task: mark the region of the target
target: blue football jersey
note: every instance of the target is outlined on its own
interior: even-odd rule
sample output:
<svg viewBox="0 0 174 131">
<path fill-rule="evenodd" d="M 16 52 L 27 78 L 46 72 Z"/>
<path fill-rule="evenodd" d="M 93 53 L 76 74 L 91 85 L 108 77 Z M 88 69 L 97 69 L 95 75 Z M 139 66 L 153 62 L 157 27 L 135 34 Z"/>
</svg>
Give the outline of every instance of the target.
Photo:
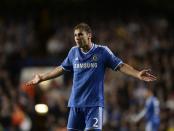
<svg viewBox="0 0 174 131">
<path fill-rule="evenodd" d="M 145 107 L 146 112 L 145 117 L 147 121 L 147 122 L 151 122 L 157 124 L 159 123 L 160 119 L 160 108 L 158 99 L 156 97 L 152 96 L 153 97 L 150 97 L 146 100 Z"/>
<path fill-rule="evenodd" d="M 65 71 L 66 70 L 73 72 L 73 81 L 72 90 L 68 105 L 70 107 L 88 107 L 99 106 L 103 107 L 104 105 L 104 76 L 106 68 L 110 68 L 114 70 L 116 70 L 118 66 L 122 63 L 123 63 L 121 59 L 114 55 L 108 47 L 95 44 L 93 44 L 92 48 L 87 52 L 86 53 L 82 51 L 81 50 L 80 48 L 76 46 L 72 47 L 68 54 L 68 55 L 61 65 Z"/>
</svg>

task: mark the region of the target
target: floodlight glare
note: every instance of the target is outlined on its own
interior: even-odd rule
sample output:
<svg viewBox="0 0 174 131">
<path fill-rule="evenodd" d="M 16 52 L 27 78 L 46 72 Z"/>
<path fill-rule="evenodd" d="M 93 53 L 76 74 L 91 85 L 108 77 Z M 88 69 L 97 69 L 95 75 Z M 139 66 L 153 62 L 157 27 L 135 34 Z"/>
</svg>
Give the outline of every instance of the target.
<svg viewBox="0 0 174 131">
<path fill-rule="evenodd" d="M 39 114 L 44 114 L 48 113 L 48 106 L 45 104 L 36 104 L 35 107 L 35 111 Z"/>
</svg>

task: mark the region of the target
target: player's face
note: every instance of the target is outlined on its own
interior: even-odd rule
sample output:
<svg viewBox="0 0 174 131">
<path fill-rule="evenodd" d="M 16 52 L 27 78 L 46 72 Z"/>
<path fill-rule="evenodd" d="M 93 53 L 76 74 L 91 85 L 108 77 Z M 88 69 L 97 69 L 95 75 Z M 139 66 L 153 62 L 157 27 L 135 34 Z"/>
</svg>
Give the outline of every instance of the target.
<svg viewBox="0 0 174 131">
<path fill-rule="evenodd" d="M 88 45 L 91 39 L 91 33 L 88 33 L 82 30 L 78 29 L 77 28 L 74 32 L 74 38 L 77 45 L 78 46 L 81 48 L 82 48 Z"/>
</svg>

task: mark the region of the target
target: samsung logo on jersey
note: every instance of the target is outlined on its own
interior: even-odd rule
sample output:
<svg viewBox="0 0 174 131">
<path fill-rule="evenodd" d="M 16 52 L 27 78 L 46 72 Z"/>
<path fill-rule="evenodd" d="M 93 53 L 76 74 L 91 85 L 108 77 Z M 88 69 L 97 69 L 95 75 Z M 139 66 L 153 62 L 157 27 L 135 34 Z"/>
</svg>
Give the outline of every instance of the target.
<svg viewBox="0 0 174 131">
<path fill-rule="evenodd" d="M 97 68 L 97 63 L 76 63 L 78 64 L 74 64 L 74 68 Z"/>
</svg>

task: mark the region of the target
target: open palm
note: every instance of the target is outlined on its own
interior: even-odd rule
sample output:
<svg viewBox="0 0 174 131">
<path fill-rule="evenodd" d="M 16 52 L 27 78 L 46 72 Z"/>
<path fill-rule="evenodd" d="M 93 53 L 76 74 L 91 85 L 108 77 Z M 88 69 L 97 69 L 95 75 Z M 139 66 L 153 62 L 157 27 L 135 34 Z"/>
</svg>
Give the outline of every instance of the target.
<svg viewBox="0 0 174 131">
<path fill-rule="evenodd" d="M 36 74 L 32 80 L 26 83 L 27 86 L 39 84 L 39 83 L 41 80 L 41 76 L 37 74 Z"/>
<path fill-rule="evenodd" d="M 151 74 L 149 69 L 147 70 L 143 69 L 145 70 L 140 71 L 139 74 L 139 79 L 149 82 L 150 81 L 155 81 L 157 79 L 156 76 L 155 76 Z"/>
</svg>

